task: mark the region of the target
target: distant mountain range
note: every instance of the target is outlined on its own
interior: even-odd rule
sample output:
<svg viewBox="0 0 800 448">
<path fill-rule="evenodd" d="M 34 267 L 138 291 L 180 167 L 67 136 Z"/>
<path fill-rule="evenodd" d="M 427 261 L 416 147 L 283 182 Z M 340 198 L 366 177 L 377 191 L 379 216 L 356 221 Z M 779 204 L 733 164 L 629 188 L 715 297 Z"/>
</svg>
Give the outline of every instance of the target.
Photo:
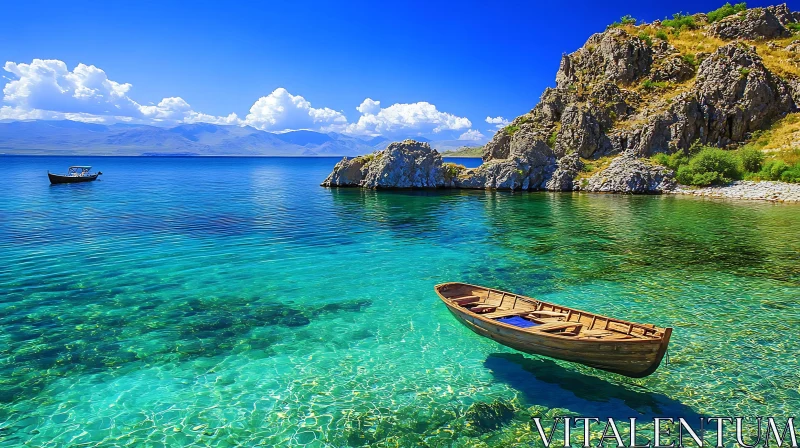
<svg viewBox="0 0 800 448">
<path fill-rule="evenodd" d="M 171 155 L 234 156 L 349 156 L 365 154 L 386 147 L 392 140 L 384 137 L 369 137 L 359 138 L 336 133 L 325 133 L 303 130 L 280 133 L 265 132 L 251 127 L 227 126 L 202 123 L 186 124 L 168 128 L 145 125 L 122 124 L 104 125 L 64 120 L 60 121 L 33 120 L 29 121 L 0 122 L 0 154 L 61 155 L 139 155 L 148 156 Z M 409 138 L 429 143 L 442 152 L 464 146 L 464 141 L 454 140 L 431 141 L 418 136 Z"/>
</svg>

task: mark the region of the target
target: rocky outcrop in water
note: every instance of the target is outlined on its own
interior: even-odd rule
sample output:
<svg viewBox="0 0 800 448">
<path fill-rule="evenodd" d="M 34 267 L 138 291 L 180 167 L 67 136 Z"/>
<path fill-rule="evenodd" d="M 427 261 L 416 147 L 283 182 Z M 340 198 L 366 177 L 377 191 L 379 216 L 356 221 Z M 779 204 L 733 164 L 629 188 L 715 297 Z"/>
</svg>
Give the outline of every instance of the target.
<svg viewBox="0 0 800 448">
<path fill-rule="evenodd" d="M 555 167 L 556 159 L 552 150 L 545 142 L 528 133 L 520 133 L 509 138 L 509 145 L 505 148 L 508 152 L 508 156 L 504 158 L 493 158 L 475 169 L 468 170 L 456 179 L 455 184 L 459 188 L 482 189 L 527 190 L 539 190 L 548 181 Z"/>
<path fill-rule="evenodd" d="M 445 186 L 445 174 L 442 168 L 442 158 L 440 154 L 426 143 L 422 143 L 411 140 L 393 143 L 384 149 L 365 156 L 361 156 L 350 159 L 346 157 L 335 166 L 333 172 L 323 181 L 322 186 L 330 187 L 339 186 L 357 186 L 367 188 L 435 188 Z"/>
</svg>

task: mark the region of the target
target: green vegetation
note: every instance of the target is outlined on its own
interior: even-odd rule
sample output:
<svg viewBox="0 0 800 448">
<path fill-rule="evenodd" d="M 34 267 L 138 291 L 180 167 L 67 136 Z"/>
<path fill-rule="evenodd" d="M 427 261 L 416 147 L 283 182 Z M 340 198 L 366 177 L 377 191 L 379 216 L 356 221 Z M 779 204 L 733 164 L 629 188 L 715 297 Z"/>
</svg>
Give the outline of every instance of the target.
<svg viewBox="0 0 800 448">
<path fill-rule="evenodd" d="M 669 41 L 668 36 L 666 32 L 662 30 L 658 30 L 655 34 L 655 37 L 665 41 Z"/>
<path fill-rule="evenodd" d="M 560 130 L 556 129 L 550 135 L 547 140 L 547 144 L 550 148 L 554 148 L 558 135 L 559 131 Z"/>
<path fill-rule="evenodd" d="M 794 32 L 800 31 L 800 23 L 795 22 L 793 23 L 788 23 L 785 27 Z"/>
<path fill-rule="evenodd" d="M 765 160 L 767 156 L 754 145 L 746 145 L 739 149 L 734 151 L 694 144 L 688 151 L 679 151 L 669 155 L 661 153 L 653 156 L 652 161 L 676 171 L 676 178 L 681 184 L 703 186 L 725 184 L 735 180 L 747 179 L 752 180 L 767 180 L 800 183 L 800 163 L 790 164 L 778 159 Z"/>
<path fill-rule="evenodd" d="M 746 10 L 748 5 L 744 2 L 733 5 L 729 3 L 724 4 L 723 6 L 711 12 L 707 13 L 707 18 L 709 23 L 715 22 L 729 16 Z"/>
<path fill-rule="evenodd" d="M 747 78 L 750 72 L 750 69 L 749 69 L 742 67 L 739 70 L 740 78 L 742 79 Z"/>
<path fill-rule="evenodd" d="M 665 82 L 656 82 L 648 79 L 642 82 L 641 86 L 643 89 L 650 90 L 658 89 L 662 88 L 667 87 L 667 83 Z"/>
<path fill-rule="evenodd" d="M 695 155 L 690 158 L 687 163 L 679 166 L 676 175 L 676 179 L 683 184 L 703 186 L 715 184 L 726 184 L 734 180 L 741 178 L 741 172 L 739 168 L 738 160 L 732 152 L 717 148 L 709 147 L 704 147 Z"/>
<path fill-rule="evenodd" d="M 381 154 L 372 153 L 364 155 L 358 156 L 353 160 L 363 163 L 365 165 L 367 165 L 377 158 L 380 158 Z"/>
<path fill-rule="evenodd" d="M 673 13 L 673 19 L 667 19 L 662 21 L 662 25 L 666 27 L 672 28 L 675 32 L 679 32 L 686 29 L 691 30 L 696 29 L 697 25 L 694 17 L 687 14 L 685 15 L 681 13 Z"/>
<path fill-rule="evenodd" d="M 740 160 L 743 171 L 748 172 L 759 172 L 765 159 L 764 153 L 760 150 L 747 144 L 736 152 Z"/>
<path fill-rule="evenodd" d="M 446 162 L 442 164 L 442 168 L 446 183 L 455 178 L 457 178 L 462 171 L 466 170 L 466 167 L 463 165 L 452 163 Z"/>
<path fill-rule="evenodd" d="M 644 41 L 648 46 L 652 46 L 654 44 L 650 35 L 644 32 L 640 32 L 638 36 L 639 38 L 640 39 Z"/>
<path fill-rule="evenodd" d="M 577 179 L 586 180 L 594 174 L 607 168 L 616 156 L 606 156 L 595 159 L 591 159 L 581 158 L 582 163 L 581 172 L 578 174 Z"/>
<path fill-rule="evenodd" d="M 685 54 L 681 56 L 683 60 L 683 61 L 692 66 L 695 67 L 699 65 L 699 62 L 694 54 Z"/>
<path fill-rule="evenodd" d="M 635 25 L 637 21 L 637 20 L 630 15 L 626 15 L 622 17 L 621 17 L 619 22 L 613 22 L 610 26 L 609 24 L 609 28 L 630 25 Z"/>
<path fill-rule="evenodd" d="M 756 174 L 747 176 L 748 179 L 759 180 L 769 180 L 796 183 L 800 183 L 800 163 L 795 163 L 794 165 L 790 165 L 781 160 L 773 159 L 764 163 L 760 171 Z"/>
<path fill-rule="evenodd" d="M 512 135 L 517 132 L 520 128 L 519 126 L 515 125 L 509 125 L 504 128 L 505 132 L 509 135 Z"/>
</svg>

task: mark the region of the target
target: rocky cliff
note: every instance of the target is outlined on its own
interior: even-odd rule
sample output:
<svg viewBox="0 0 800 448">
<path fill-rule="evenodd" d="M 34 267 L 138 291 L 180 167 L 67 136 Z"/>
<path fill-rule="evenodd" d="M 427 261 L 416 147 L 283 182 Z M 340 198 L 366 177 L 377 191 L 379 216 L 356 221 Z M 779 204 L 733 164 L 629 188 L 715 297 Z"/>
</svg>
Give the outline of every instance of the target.
<svg viewBox="0 0 800 448">
<path fill-rule="evenodd" d="M 443 167 L 440 157 L 416 142 L 395 144 L 373 156 L 377 158 L 366 170 L 357 159 L 341 162 L 323 185 L 359 185 L 367 187 L 424 187 L 451 186 L 466 188 L 522 190 L 578 190 L 639 193 L 660 192 L 674 188 L 673 172 L 648 160 L 654 153 L 675 153 L 697 143 L 719 147 L 733 147 L 797 109 L 800 98 L 800 40 L 793 41 L 793 33 L 800 28 L 800 15 L 784 5 L 740 11 L 721 18 L 698 14 L 637 26 L 629 22 L 609 27 L 606 31 L 591 36 L 582 48 L 563 57 L 555 78 L 556 86 L 545 90 L 537 106 L 499 131 L 483 149 L 483 165 L 470 171 Z M 404 147 L 410 151 L 407 156 L 400 156 Z"/>
</svg>

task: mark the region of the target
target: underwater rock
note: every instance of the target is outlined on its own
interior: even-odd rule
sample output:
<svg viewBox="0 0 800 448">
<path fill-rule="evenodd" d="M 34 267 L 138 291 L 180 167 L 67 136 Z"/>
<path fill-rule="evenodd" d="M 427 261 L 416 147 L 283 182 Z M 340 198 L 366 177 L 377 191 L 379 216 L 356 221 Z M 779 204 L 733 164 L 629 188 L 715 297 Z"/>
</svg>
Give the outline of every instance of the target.
<svg viewBox="0 0 800 448">
<path fill-rule="evenodd" d="M 490 403 L 478 402 L 471 405 L 467 410 L 464 417 L 469 426 L 480 433 L 490 432 L 498 429 L 513 419 L 516 409 L 514 405 L 500 400 L 496 400 Z"/>
</svg>

